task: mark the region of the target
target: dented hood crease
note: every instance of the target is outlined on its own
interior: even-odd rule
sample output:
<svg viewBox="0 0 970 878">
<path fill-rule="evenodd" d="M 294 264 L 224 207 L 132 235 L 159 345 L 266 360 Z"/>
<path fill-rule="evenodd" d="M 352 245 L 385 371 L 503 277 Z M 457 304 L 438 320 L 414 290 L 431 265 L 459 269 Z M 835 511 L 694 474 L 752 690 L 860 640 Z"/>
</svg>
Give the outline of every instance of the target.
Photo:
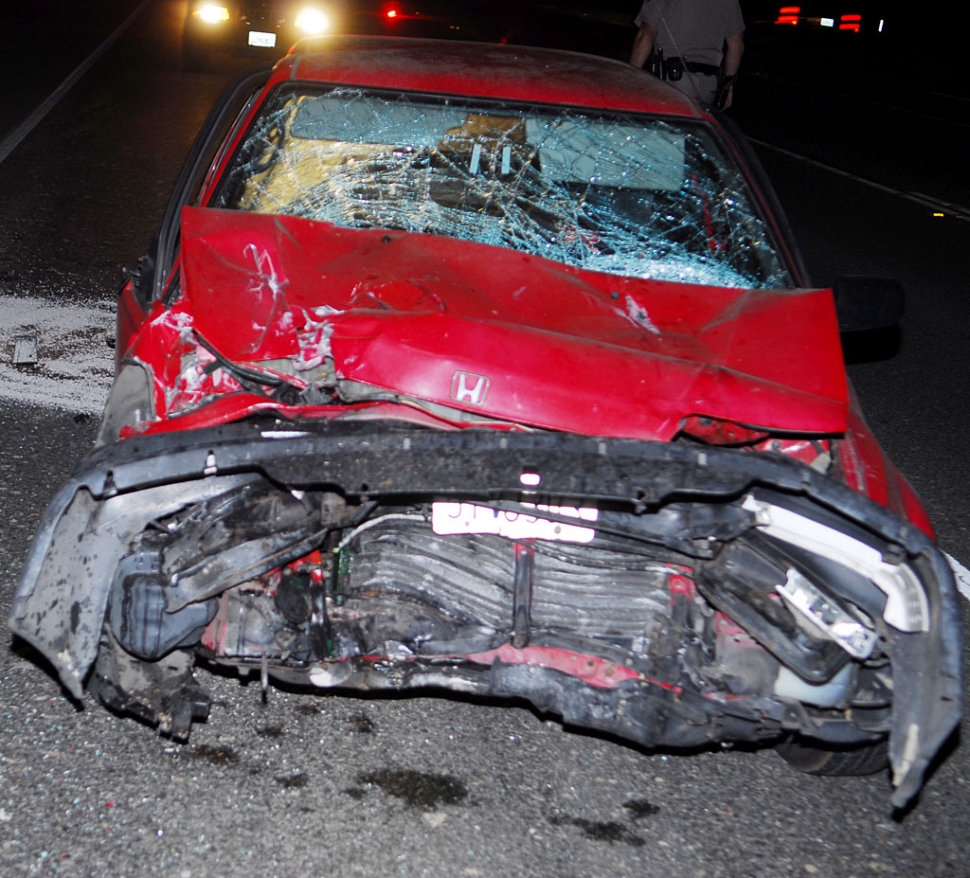
<svg viewBox="0 0 970 878">
<path fill-rule="evenodd" d="M 671 439 L 686 416 L 700 415 L 768 429 L 837 434 L 846 428 L 848 396 L 833 300 L 828 290 L 750 290 L 700 286 L 622 277 L 567 266 L 515 251 L 445 237 L 381 230 L 354 230 L 297 218 L 187 207 L 183 213 L 181 268 L 184 305 L 197 331 L 231 361 L 250 362 L 301 357 L 307 325 L 326 320 L 335 368 L 340 377 L 480 415 L 544 428 L 631 438 Z"/>
</svg>

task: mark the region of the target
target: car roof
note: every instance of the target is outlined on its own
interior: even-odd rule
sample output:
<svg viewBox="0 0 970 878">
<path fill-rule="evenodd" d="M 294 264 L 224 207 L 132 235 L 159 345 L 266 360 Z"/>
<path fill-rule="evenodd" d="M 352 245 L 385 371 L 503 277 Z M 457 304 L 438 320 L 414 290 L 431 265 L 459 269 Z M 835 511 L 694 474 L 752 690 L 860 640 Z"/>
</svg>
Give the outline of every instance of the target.
<svg viewBox="0 0 970 878">
<path fill-rule="evenodd" d="M 690 97 L 651 75 L 617 60 L 574 52 L 526 46 L 444 40 L 358 36 L 333 36 L 301 40 L 276 67 L 273 82 L 289 79 L 312 82 L 348 84 L 438 94 L 522 101 L 688 117 L 705 115 Z"/>
</svg>

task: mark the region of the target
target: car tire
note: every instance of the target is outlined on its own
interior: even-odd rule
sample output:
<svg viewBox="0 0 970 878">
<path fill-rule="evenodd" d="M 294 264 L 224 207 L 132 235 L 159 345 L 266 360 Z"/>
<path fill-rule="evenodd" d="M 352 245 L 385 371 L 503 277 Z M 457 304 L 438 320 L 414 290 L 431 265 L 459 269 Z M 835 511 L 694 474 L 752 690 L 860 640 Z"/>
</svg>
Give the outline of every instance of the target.
<svg viewBox="0 0 970 878">
<path fill-rule="evenodd" d="M 878 773 L 889 767 L 888 739 L 841 748 L 827 746 L 820 742 L 809 743 L 804 739 L 793 737 L 776 746 L 776 752 L 792 767 L 804 773 L 819 776 L 864 776 Z"/>
</svg>

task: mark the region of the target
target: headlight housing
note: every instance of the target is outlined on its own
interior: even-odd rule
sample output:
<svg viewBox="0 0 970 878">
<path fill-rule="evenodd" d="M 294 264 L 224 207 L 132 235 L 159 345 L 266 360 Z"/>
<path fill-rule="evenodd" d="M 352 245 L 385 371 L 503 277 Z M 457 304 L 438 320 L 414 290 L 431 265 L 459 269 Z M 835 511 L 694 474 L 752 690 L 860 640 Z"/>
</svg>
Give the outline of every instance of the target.
<svg viewBox="0 0 970 878">
<path fill-rule="evenodd" d="M 141 363 L 125 362 L 113 383 L 106 406 L 96 444 L 98 446 L 106 445 L 117 441 L 123 428 L 135 426 L 154 418 L 154 408 L 152 392 L 152 379 L 147 369 Z"/>
</svg>

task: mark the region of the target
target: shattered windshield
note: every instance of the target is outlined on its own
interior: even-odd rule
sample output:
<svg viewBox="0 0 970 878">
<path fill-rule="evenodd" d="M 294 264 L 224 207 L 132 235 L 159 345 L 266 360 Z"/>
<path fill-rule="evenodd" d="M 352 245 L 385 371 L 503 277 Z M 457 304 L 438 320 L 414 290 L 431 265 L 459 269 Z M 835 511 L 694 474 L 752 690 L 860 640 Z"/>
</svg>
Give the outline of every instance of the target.
<svg viewBox="0 0 970 878">
<path fill-rule="evenodd" d="M 300 217 L 352 228 L 382 228 L 448 236 L 522 251 L 573 266 L 621 275 L 729 287 L 790 287 L 792 283 L 761 220 L 755 213 L 743 179 L 704 126 L 635 115 L 602 115 L 567 108 L 443 100 L 342 88 L 321 92 L 280 91 L 268 101 L 236 155 L 210 206 Z"/>
</svg>

